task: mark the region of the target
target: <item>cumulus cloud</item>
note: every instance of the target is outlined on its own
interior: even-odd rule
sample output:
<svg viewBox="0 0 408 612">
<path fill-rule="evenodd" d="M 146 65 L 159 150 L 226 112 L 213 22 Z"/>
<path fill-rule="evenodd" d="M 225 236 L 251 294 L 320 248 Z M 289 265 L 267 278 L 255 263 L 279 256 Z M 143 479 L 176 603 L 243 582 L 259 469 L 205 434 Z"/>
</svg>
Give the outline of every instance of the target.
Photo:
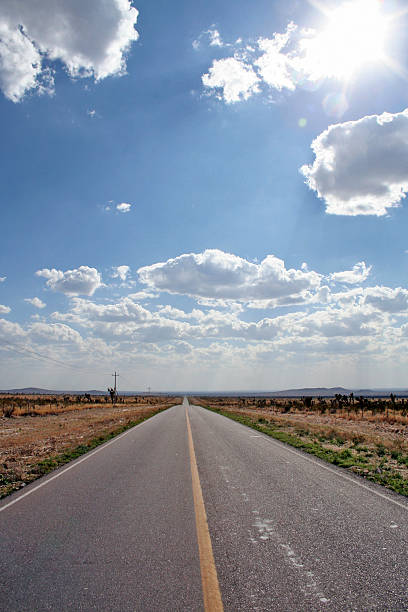
<svg viewBox="0 0 408 612">
<path fill-rule="evenodd" d="M 138 13 L 129 0 L 88 0 L 84 2 L 76 2 L 72 0 L 43 0 L 39 3 L 28 0 L 2 0 L 0 7 L 0 86 L 5 96 L 15 102 L 20 101 L 26 92 L 32 90 L 39 92 L 53 89 L 53 78 L 48 63 L 59 60 L 64 66 L 69 75 L 74 78 L 93 76 L 96 81 L 111 75 L 120 75 L 126 72 L 126 55 L 133 41 L 138 40 L 138 34 L 135 29 Z"/>
<path fill-rule="evenodd" d="M 389 322 L 385 315 L 369 307 L 352 305 L 346 308 L 334 308 L 330 307 L 326 309 L 317 311 L 299 318 L 294 327 L 293 331 L 301 335 L 306 336 L 321 335 L 327 337 L 341 337 L 364 336 L 380 334 L 384 328 Z"/>
<path fill-rule="evenodd" d="M 128 275 L 130 271 L 130 267 L 126 265 L 122 265 L 113 268 L 112 277 L 115 278 L 119 278 L 123 281 L 126 281 Z"/>
<path fill-rule="evenodd" d="M 39 309 L 43 309 L 46 305 L 42 300 L 37 297 L 33 297 L 35 298 L 26 298 L 24 301 L 30 304 Z"/>
<path fill-rule="evenodd" d="M 145 342 L 160 342 L 172 339 L 180 339 L 191 335 L 189 331 L 191 327 L 188 323 L 175 321 L 151 312 L 139 304 L 127 297 L 114 304 L 97 304 L 81 298 L 73 298 L 72 307 L 68 313 L 53 313 L 53 319 L 70 322 L 92 330 L 99 335 L 105 338 L 116 339 L 127 342 L 137 340 Z"/>
<path fill-rule="evenodd" d="M 47 279 L 46 285 L 51 289 L 69 295 L 85 295 L 92 296 L 96 290 L 102 285 L 101 276 L 99 272 L 94 268 L 86 266 L 81 266 L 77 269 L 64 271 L 53 269 L 44 269 L 36 271 L 36 275 Z"/>
<path fill-rule="evenodd" d="M 97 304 L 91 301 L 81 298 L 75 297 L 72 301 L 72 307 L 68 314 L 53 313 L 53 318 L 57 318 L 60 320 L 66 320 L 83 324 L 89 321 L 118 322 L 133 322 L 142 323 L 151 319 L 153 314 L 148 310 L 128 297 L 122 298 L 118 303 L 112 304 Z"/>
<path fill-rule="evenodd" d="M 330 274 L 330 279 L 335 282 L 343 283 L 348 284 L 357 284 L 362 282 L 366 280 L 371 272 L 372 266 L 367 267 L 365 261 L 356 263 L 351 270 L 347 270 Z"/>
<path fill-rule="evenodd" d="M 322 276 L 315 272 L 285 268 L 284 261 L 272 255 L 268 255 L 260 264 L 253 263 L 235 255 L 214 249 L 198 253 L 189 253 L 163 262 L 140 268 L 138 272 L 140 281 L 146 284 L 153 289 L 166 292 L 184 294 L 196 297 L 248 301 L 254 299 L 268 299 L 296 294 L 309 289 L 315 289 L 319 287 Z"/>
<path fill-rule="evenodd" d="M 122 213 L 126 213 L 130 212 L 131 208 L 131 204 L 127 203 L 120 203 L 116 205 L 116 210 L 117 210 Z"/>
<path fill-rule="evenodd" d="M 398 206 L 408 190 L 408 108 L 399 113 L 366 116 L 358 120 L 331 125 L 313 141 L 311 147 L 315 156 L 313 164 L 301 166 L 300 172 L 305 176 L 307 185 L 326 203 L 326 212 L 330 214 L 343 215 L 369 215 L 382 216 L 388 213 L 388 209 Z"/>
<path fill-rule="evenodd" d="M 0 304 L 0 314 L 7 314 L 11 311 L 10 307 Z"/>
<path fill-rule="evenodd" d="M 218 91 L 218 97 L 228 103 L 238 102 L 240 100 L 246 100 L 253 94 L 259 91 L 259 79 L 251 65 L 246 63 L 237 57 L 224 58 L 226 59 L 215 60 L 207 73 L 202 76 L 202 82 L 206 88 Z"/>
<path fill-rule="evenodd" d="M 0 277 L 0 283 L 4 282 L 5 281 L 7 277 L 3 276 L 5 277 Z"/>
</svg>

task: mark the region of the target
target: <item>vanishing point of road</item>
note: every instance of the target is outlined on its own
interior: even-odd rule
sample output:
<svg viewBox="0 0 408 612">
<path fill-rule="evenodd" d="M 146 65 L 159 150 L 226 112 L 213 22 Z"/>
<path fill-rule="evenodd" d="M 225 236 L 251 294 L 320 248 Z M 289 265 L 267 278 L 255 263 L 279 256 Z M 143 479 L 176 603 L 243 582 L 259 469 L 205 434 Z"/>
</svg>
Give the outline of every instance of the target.
<svg viewBox="0 0 408 612">
<path fill-rule="evenodd" d="M 405 498 L 327 464 L 217 414 L 184 402 L 182 406 L 172 407 L 0 502 L 0 608 L 3 612 L 82 611 L 133 612 L 218 611 L 408 611 L 408 504 Z"/>
</svg>

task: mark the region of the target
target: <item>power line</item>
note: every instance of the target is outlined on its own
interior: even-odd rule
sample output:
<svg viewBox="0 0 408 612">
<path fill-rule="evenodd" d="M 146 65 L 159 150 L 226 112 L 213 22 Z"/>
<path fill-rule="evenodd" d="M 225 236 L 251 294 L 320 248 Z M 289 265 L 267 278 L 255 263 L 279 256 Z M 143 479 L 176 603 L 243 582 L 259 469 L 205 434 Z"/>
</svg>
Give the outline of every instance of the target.
<svg viewBox="0 0 408 612">
<path fill-rule="evenodd" d="M 42 354 L 38 352 L 23 346 L 15 345 L 11 345 L 7 343 L 0 341 L 0 345 L 4 347 L 5 349 L 22 355 L 31 357 L 33 359 L 45 361 L 50 362 L 59 366 L 80 371 L 94 372 L 97 370 L 85 369 L 76 365 L 67 363 Z"/>
</svg>

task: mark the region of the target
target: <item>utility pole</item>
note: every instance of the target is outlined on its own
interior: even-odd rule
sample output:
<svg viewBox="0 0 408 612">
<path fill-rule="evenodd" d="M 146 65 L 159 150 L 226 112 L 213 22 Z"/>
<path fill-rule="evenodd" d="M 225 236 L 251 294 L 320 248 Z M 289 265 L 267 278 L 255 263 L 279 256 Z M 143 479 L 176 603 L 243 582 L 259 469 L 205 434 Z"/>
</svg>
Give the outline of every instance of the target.
<svg viewBox="0 0 408 612">
<path fill-rule="evenodd" d="M 116 380 L 118 376 L 119 378 L 119 374 L 116 373 L 116 370 L 114 374 L 111 375 L 115 378 L 114 388 L 115 396 L 117 392 L 117 384 Z"/>
</svg>

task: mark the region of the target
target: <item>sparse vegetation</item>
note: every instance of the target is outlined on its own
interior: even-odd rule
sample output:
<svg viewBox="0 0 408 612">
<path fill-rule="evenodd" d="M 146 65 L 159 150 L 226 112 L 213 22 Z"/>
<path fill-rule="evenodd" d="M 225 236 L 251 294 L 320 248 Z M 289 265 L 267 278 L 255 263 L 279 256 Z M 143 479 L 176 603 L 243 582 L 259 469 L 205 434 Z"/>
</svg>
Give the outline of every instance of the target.
<svg viewBox="0 0 408 612">
<path fill-rule="evenodd" d="M 0 394 L 0 409 L 3 415 L 7 417 L 13 416 L 39 416 L 56 415 L 65 412 L 85 410 L 97 407 L 101 408 L 112 401 L 109 394 L 105 396 L 101 395 L 95 396 L 86 393 L 83 395 L 57 395 L 53 396 L 45 395 L 36 395 Z M 139 404 L 144 405 L 148 403 L 151 405 L 161 404 L 163 400 L 163 396 L 117 396 L 115 403 L 126 406 Z"/>
</svg>

